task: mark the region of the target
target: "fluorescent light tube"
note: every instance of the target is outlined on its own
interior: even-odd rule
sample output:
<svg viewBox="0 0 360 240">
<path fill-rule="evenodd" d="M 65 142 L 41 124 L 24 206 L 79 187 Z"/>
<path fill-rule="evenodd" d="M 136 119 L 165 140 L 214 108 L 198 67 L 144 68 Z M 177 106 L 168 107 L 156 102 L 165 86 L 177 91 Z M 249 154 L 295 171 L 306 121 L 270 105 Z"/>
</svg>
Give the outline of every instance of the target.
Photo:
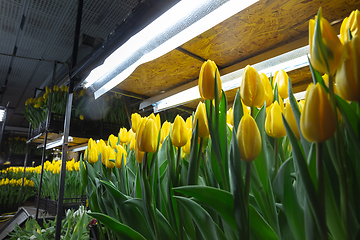
<svg viewBox="0 0 360 240">
<path fill-rule="evenodd" d="M 309 46 L 305 46 L 294 50 L 258 63 L 251 65 L 260 73 L 265 73 L 269 78 L 271 74 L 274 77 L 275 72 L 281 69 L 287 72 L 307 66 L 308 64 L 307 54 L 309 54 Z M 187 103 L 196 99 L 200 98 L 198 86 L 196 86 L 178 93 L 161 100 L 153 104 L 153 108 L 155 113 L 180 105 Z M 238 70 L 225 75 L 221 76 L 222 82 L 222 87 L 224 91 L 226 91 L 240 87 L 242 80 L 242 76 L 244 68 Z"/>
<path fill-rule="evenodd" d="M 46 150 L 57 147 L 63 145 L 64 139 L 63 135 L 62 137 L 54 140 L 48 143 L 47 142 L 46 149 Z M 73 137 L 70 136 L 69 135 L 68 140 L 69 143 L 73 141 Z M 44 144 L 42 144 L 37 147 L 37 148 L 41 148 L 44 147 Z"/>
<path fill-rule="evenodd" d="M 103 64 L 93 70 L 85 80 L 85 87 L 92 87 L 96 99 L 126 79 L 139 65 L 157 58 L 172 50 L 188 41 L 258 1 L 256 0 L 241 1 L 237 0 L 182 0 L 138 33 L 131 38 L 108 57 Z"/>
</svg>

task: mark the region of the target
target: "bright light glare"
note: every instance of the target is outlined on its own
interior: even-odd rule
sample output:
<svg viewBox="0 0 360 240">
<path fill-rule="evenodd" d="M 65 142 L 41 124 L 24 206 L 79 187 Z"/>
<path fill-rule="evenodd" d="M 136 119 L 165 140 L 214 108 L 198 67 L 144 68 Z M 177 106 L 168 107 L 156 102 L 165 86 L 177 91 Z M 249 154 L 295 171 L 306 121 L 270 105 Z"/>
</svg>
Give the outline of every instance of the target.
<svg viewBox="0 0 360 240">
<path fill-rule="evenodd" d="M 271 74 L 274 77 L 275 72 L 281 69 L 287 72 L 307 66 L 308 66 L 308 62 L 307 55 L 309 51 L 309 46 L 303 47 L 275 57 L 261 62 L 256 64 L 252 65 L 259 73 L 265 73 L 269 78 Z M 198 86 L 196 86 L 178 93 L 161 100 L 153 104 L 154 108 L 154 112 L 158 112 L 173 107 L 184 104 L 193 100 L 200 98 Z M 221 75 L 222 83 L 222 87 L 224 91 L 226 91 L 240 87 L 242 80 L 242 76 L 244 68 L 241 69 L 222 76 Z M 297 100 L 304 99 L 304 93 L 294 94 Z"/>
<path fill-rule="evenodd" d="M 258 0 L 245 1 L 231 0 L 223 4 L 199 20 L 197 14 L 194 14 L 197 10 L 214 3 L 218 5 L 225 1 L 215 0 L 211 1 L 207 0 L 182 0 L 177 4 L 141 31 L 132 37 L 108 57 L 102 65 L 93 70 L 85 80 L 85 87 L 89 87 L 94 83 L 109 80 L 101 87 L 94 92 L 95 98 L 99 97 L 123 81 L 140 65 L 144 63 L 155 59 L 163 55 L 190 40 L 244 9 L 245 8 L 258 1 Z M 185 28 L 173 36 L 172 30 L 175 25 L 181 23 Z M 152 45 L 146 47 L 153 39 L 155 43 L 161 42 L 157 47 Z M 139 54 L 141 57 L 135 61 L 131 58 Z M 129 64 L 129 61 L 134 61 L 130 66 L 126 67 L 124 65 Z M 119 72 L 114 78 L 114 72 Z"/>
<path fill-rule="evenodd" d="M 5 113 L 6 110 L 4 109 L 0 109 L 0 122 L 3 122 L 4 121 Z"/>
</svg>

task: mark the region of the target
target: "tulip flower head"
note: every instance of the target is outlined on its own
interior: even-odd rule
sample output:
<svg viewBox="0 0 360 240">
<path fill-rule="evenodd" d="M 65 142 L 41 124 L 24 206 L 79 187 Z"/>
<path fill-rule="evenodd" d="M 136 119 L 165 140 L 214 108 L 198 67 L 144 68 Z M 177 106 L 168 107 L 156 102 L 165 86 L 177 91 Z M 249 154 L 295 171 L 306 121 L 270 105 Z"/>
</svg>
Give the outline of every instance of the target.
<svg viewBox="0 0 360 240">
<path fill-rule="evenodd" d="M 138 146 L 139 150 L 145 152 L 150 152 L 154 153 L 157 149 L 158 143 L 158 135 L 159 131 L 154 120 L 146 117 L 142 119 L 139 125 L 137 136 Z"/>
<path fill-rule="evenodd" d="M 131 116 L 132 129 L 134 133 L 136 133 L 138 126 L 139 122 L 140 124 L 141 116 L 137 113 L 133 113 Z"/>
<path fill-rule="evenodd" d="M 195 129 L 196 123 L 198 119 L 199 124 L 198 125 L 198 136 L 202 138 L 209 136 L 209 132 L 207 118 L 206 114 L 205 105 L 203 102 L 199 102 L 194 117 L 193 125 L 193 129 Z"/>
<path fill-rule="evenodd" d="M 171 128 L 171 123 L 167 121 L 165 121 L 162 126 L 161 128 L 160 143 L 164 143 L 163 142 L 168 135 L 169 135 Z"/>
<path fill-rule="evenodd" d="M 250 115 L 246 114 L 241 118 L 238 129 L 237 134 L 237 136 L 239 147 L 241 159 L 247 162 L 250 162 L 256 159 L 259 155 L 261 151 L 261 139 L 260 132 L 256 123 L 254 119 Z"/>
<path fill-rule="evenodd" d="M 215 98 L 214 95 L 215 89 L 214 91 L 215 81 L 215 72 L 217 77 L 217 82 L 219 94 L 219 99 L 221 99 L 222 91 L 221 93 L 222 85 L 219 72 L 216 65 L 214 61 L 208 60 L 202 64 L 199 76 L 199 91 L 202 98 L 202 99 L 207 100 L 211 100 Z"/>
<path fill-rule="evenodd" d="M 123 164 L 125 167 L 126 163 L 126 158 L 127 154 L 125 149 L 120 145 L 118 145 L 116 149 L 117 150 L 116 154 L 115 165 L 116 168 L 121 168 Z M 122 158 L 125 161 L 123 162 L 122 163 Z"/>
<path fill-rule="evenodd" d="M 127 129 L 123 127 L 124 128 L 120 128 L 119 133 L 119 137 L 120 143 L 126 143 L 128 141 L 129 137 Z"/>
<path fill-rule="evenodd" d="M 360 36 L 354 36 L 351 41 L 345 42 L 338 69 L 335 77 L 336 87 L 337 92 L 340 96 L 346 100 L 351 101 L 360 101 Z"/>
<path fill-rule="evenodd" d="M 317 142 L 315 143 L 323 142 L 329 139 L 334 135 L 336 128 L 336 120 L 334 112 L 327 94 L 318 82 L 315 86 L 312 82 L 308 87 L 305 98 L 305 104 L 301 114 L 300 123 L 300 127 L 302 134 L 305 138 L 307 140 L 311 142 Z"/>
<path fill-rule="evenodd" d="M 288 97 L 288 75 L 285 71 L 281 69 L 276 75 L 274 81 L 275 84 L 277 84 L 278 90 L 279 95 L 284 99 Z"/>
<path fill-rule="evenodd" d="M 116 148 L 118 140 L 117 136 L 116 138 L 113 134 L 111 134 L 108 139 L 108 145 L 114 149 Z"/>
<path fill-rule="evenodd" d="M 186 127 L 189 129 L 192 129 L 193 122 L 192 119 L 193 121 L 192 116 L 191 114 L 186 120 L 185 125 L 186 123 Z"/>
<path fill-rule="evenodd" d="M 322 73 L 327 73 L 332 75 L 336 72 L 337 68 L 340 58 L 342 49 L 342 45 L 334 29 L 326 19 L 321 17 L 321 8 L 317 17 L 316 16 L 314 21 L 312 18 L 309 22 L 309 36 L 310 54 L 311 56 L 310 61 L 313 67 L 318 71 Z"/>
<path fill-rule="evenodd" d="M 271 105 L 273 101 L 273 90 L 270 81 L 266 75 L 265 73 L 261 73 L 260 76 L 260 78 L 263 84 L 265 92 L 265 96 L 266 106 L 267 107 Z"/>
<path fill-rule="evenodd" d="M 174 122 L 171 133 L 171 141 L 173 145 L 177 147 L 181 147 L 185 145 L 188 141 L 188 136 L 187 131 L 188 133 L 188 128 L 186 127 L 185 122 L 181 116 L 179 115 L 177 115 Z"/>
<path fill-rule="evenodd" d="M 285 112 L 285 118 L 289 124 L 293 132 L 298 139 L 299 141 L 300 139 L 300 135 L 299 131 L 293 110 L 290 104 L 290 100 L 289 99 L 286 101 Z"/>
<path fill-rule="evenodd" d="M 186 133 L 188 136 L 188 140 L 186 144 L 182 147 L 183 152 L 187 153 L 185 154 L 190 154 L 191 141 L 192 133 L 192 129 L 187 129 L 187 133 Z"/>
<path fill-rule="evenodd" d="M 227 123 L 231 125 L 231 126 L 235 125 L 233 123 L 233 108 L 229 108 L 227 112 Z"/>
<path fill-rule="evenodd" d="M 265 99 L 265 90 L 259 75 L 255 68 L 254 68 L 249 65 L 247 65 L 244 70 L 243 72 L 242 81 L 240 88 L 240 92 L 241 98 L 243 102 L 246 106 L 253 107 L 253 106 L 257 107 L 261 107 L 264 103 Z"/>
<path fill-rule="evenodd" d="M 283 113 L 281 108 L 277 101 L 276 101 L 270 105 L 265 121 L 265 127 L 266 133 L 270 136 L 274 138 L 278 138 L 282 137 L 286 135 L 286 131 L 282 120 L 282 113 Z"/>
<path fill-rule="evenodd" d="M 351 12 L 350 16 L 345 18 L 342 23 L 341 25 L 340 32 L 340 39 L 342 43 L 343 44 L 348 41 L 350 41 L 349 34 L 349 29 L 353 38 L 354 37 L 360 35 L 360 12 L 359 10 L 355 10 Z"/>
</svg>

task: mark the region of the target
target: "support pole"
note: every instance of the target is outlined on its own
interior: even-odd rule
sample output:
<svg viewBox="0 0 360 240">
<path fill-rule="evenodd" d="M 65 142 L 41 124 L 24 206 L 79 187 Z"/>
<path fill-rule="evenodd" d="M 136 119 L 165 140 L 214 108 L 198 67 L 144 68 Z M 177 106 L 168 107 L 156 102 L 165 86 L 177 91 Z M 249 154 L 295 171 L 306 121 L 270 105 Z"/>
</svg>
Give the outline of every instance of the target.
<svg viewBox="0 0 360 240">
<path fill-rule="evenodd" d="M 48 112 L 46 121 L 45 132 L 43 149 L 42 154 L 41 165 L 41 169 L 39 187 L 37 196 L 36 213 L 36 220 L 38 220 L 39 206 L 41 193 L 43 176 L 44 167 L 44 163 L 46 148 L 47 143 L 48 131 L 51 113 L 52 100 L 53 94 L 53 89 L 55 81 L 56 69 L 57 62 L 54 62 L 54 67 L 53 72 L 52 83 L 50 87 L 50 94 L 49 99 Z"/>
<path fill-rule="evenodd" d="M 63 211 L 63 206 L 64 190 L 66 169 L 66 165 L 68 146 L 68 141 L 70 125 L 71 112 L 73 96 L 74 80 L 73 78 L 70 78 L 69 90 L 66 108 L 64 124 L 64 133 L 63 137 L 64 140 L 62 148 L 62 159 L 60 172 L 59 189 L 58 199 L 57 216 L 56 223 L 55 240 L 60 240 L 61 230 L 61 226 Z M 72 70 L 75 66 L 77 61 L 77 57 L 79 40 L 81 23 L 83 4 L 83 0 L 78 0 L 78 9 L 76 23 L 74 42 L 71 65 L 69 71 L 69 77 Z"/>
</svg>

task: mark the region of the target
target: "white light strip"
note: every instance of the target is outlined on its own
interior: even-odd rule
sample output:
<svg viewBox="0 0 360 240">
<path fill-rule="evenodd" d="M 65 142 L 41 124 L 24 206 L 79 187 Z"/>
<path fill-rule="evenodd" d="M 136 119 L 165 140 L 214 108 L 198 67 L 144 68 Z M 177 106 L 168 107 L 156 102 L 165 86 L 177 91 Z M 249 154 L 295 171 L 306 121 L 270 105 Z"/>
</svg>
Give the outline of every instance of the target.
<svg viewBox="0 0 360 240">
<path fill-rule="evenodd" d="M 4 121 L 5 113 L 6 110 L 4 109 L 0 109 L 0 122 L 3 122 Z"/>
<path fill-rule="evenodd" d="M 88 148 L 87 144 L 86 146 L 78 147 L 71 150 L 73 152 L 83 151 L 87 149 Z"/>
<path fill-rule="evenodd" d="M 182 0 L 177 4 L 137 34 L 131 38 L 108 57 L 102 65 L 93 70 L 85 80 L 85 87 L 89 87 L 96 82 L 105 81 L 108 82 L 94 92 L 95 98 L 99 97 L 126 79 L 139 65 L 157 58 L 172 50 L 197 36 L 244 9 L 259 0 L 238 1 L 240 0 L 231 0 L 225 3 L 220 0 L 213 0 L 212 2 L 208 0 Z M 169 35 L 174 25 L 181 23 L 193 18 L 195 21 L 197 17 L 195 13 L 197 9 L 201 9 L 204 6 L 209 6 L 210 3 L 214 5 L 222 5 L 205 16 L 196 22 L 190 25 L 180 32 L 158 46 L 151 46 L 150 50 L 143 47 L 150 41 L 154 39 L 159 38 L 163 35 Z M 132 57 L 139 50 L 142 57 L 122 71 L 121 67 L 125 62 L 130 61 Z M 109 76 L 117 71 L 119 72 L 116 77 Z"/>
<path fill-rule="evenodd" d="M 308 64 L 307 54 L 309 54 L 309 46 L 305 46 L 292 51 L 291 51 L 256 64 L 251 65 L 260 73 L 264 73 L 270 78 L 270 75 L 274 76 L 275 72 L 281 69 L 287 72 L 307 66 Z M 182 105 L 186 103 L 194 100 L 200 98 L 198 86 L 196 86 L 178 93 L 161 100 L 153 104 L 154 110 L 155 113 L 175 106 Z M 226 91 L 240 87 L 244 68 L 241 69 L 222 76 L 221 75 L 222 83 L 222 87 L 224 91 Z"/>
<path fill-rule="evenodd" d="M 46 150 L 56 147 L 63 145 L 64 139 L 63 135 L 61 138 L 56 139 L 51 142 L 49 142 L 46 146 Z M 69 136 L 68 139 L 68 141 L 69 143 L 73 141 L 73 137 Z M 37 148 L 41 148 L 44 147 L 44 144 L 42 144 L 37 147 Z"/>
</svg>

